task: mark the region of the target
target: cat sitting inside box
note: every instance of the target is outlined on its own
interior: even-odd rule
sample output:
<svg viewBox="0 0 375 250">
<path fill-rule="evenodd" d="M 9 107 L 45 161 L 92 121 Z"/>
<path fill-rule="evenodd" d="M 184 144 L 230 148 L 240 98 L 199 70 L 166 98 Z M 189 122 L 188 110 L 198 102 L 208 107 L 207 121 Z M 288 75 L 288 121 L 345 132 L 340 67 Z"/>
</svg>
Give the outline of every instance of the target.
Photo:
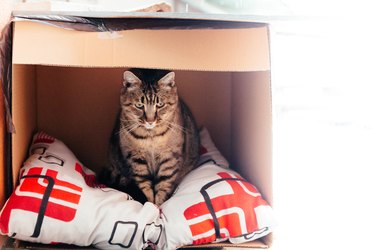
<svg viewBox="0 0 375 250">
<path fill-rule="evenodd" d="M 109 186 L 129 193 L 136 199 L 142 202 L 146 200 L 159 206 L 171 196 L 177 186 L 186 174 L 196 167 L 199 156 L 199 132 L 193 116 L 184 102 L 179 98 L 175 81 L 175 73 L 163 70 L 139 69 L 132 69 L 123 73 L 123 84 L 120 95 L 120 109 L 111 137 L 109 151 L 109 163 L 103 171 L 101 175 L 102 182 Z"/>
</svg>

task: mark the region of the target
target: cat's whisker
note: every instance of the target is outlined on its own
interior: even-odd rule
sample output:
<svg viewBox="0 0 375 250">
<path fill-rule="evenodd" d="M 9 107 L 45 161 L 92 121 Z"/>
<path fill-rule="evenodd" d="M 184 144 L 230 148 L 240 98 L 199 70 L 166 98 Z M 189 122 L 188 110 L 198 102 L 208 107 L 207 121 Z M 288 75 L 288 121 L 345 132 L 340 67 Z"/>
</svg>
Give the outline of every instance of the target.
<svg viewBox="0 0 375 250">
<path fill-rule="evenodd" d="M 179 131 L 177 129 L 170 125 L 167 125 L 170 130 L 171 128 L 171 132 L 172 131 L 175 133 L 179 133 Z"/>
<path fill-rule="evenodd" d="M 139 127 L 141 125 L 137 124 L 134 126 L 132 126 L 134 127 L 128 130 L 129 133 L 133 131 Z"/>
<path fill-rule="evenodd" d="M 138 123 L 132 123 L 126 126 L 121 127 L 118 132 L 119 135 L 120 133 L 120 135 L 124 133 L 130 134 L 128 133 L 130 133 L 136 129 L 140 126 Z"/>
<path fill-rule="evenodd" d="M 185 133 L 189 132 L 184 127 L 179 125 L 175 123 L 164 120 L 165 123 L 167 123 L 168 127 L 179 130 L 184 133 Z M 176 131 L 175 129 L 174 131 Z"/>
<path fill-rule="evenodd" d="M 118 132 L 118 134 L 120 134 L 126 130 L 127 130 L 134 126 L 134 124 L 132 124 L 125 126 L 121 126 Z"/>
<path fill-rule="evenodd" d="M 110 185 L 116 187 L 126 187 L 130 183 L 137 185 L 139 190 L 143 192 L 149 202 L 152 202 L 159 206 L 172 195 L 184 175 L 196 167 L 199 155 L 199 134 L 192 116 L 185 104 L 178 99 L 173 72 L 168 73 L 161 71 L 136 69 L 132 71 L 125 71 L 123 75 L 125 83 L 121 92 L 121 101 L 120 114 L 117 118 L 115 127 L 112 133 L 108 169 L 111 175 L 107 178 Z M 130 109 L 128 104 L 134 105 Z"/>
<path fill-rule="evenodd" d="M 185 133 L 188 131 L 185 129 L 185 128 L 174 123 L 172 123 L 168 124 L 179 130 Z"/>
<path fill-rule="evenodd" d="M 128 123 L 137 122 L 140 120 L 138 118 L 128 119 L 130 118 L 126 119 L 125 119 L 121 117 L 120 120 L 122 123 Z"/>
</svg>

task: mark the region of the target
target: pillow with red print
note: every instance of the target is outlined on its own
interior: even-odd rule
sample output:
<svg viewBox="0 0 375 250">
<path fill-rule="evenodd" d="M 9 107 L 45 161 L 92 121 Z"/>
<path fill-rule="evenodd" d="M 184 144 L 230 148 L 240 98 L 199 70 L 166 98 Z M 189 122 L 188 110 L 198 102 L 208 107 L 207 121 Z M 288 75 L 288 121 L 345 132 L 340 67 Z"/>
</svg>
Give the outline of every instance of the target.
<svg viewBox="0 0 375 250">
<path fill-rule="evenodd" d="M 82 165 L 68 148 L 60 141 L 44 133 L 39 133 L 34 136 L 30 150 L 30 156 L 21 169 L 20 174 L 19 184 L 3 208 L 0 214 L 0 233 L 21 240 L 48 244 L 53 243 L 63 243 L 84 246 L 93 245 L 102 249 L 118 249 L 122 248 L 141 249 L 150 244 L 163 244 L 162 226 L 159 217 L 159 209 L 153 204 L 148 202 L 144 205 L 131 199 L 127 194 L 103 186 L 97 183 L 94 173 Z"/>
<path fill-rule="evenodd" d="M 166 249 L 174 249 L 186 245 L 196 245 L 229 240 L 232 243 L 242 243 L 254 240 L 269 234 L 276 225 L 272 209 L 254 186 L 245 180 L 235 172 L 209 162 L 194 170 L 186 176 L 176 191 L 171 198 L 161 205 L 162 216 L 166 237 Z"/>
<path fill-rule="evenodd" d="M 201 133 L 202 149 L 201 166 L 187 175 L 178 187 L 174 195 L 159 208 L 148 202 L 143 205 L 125 193 L 100 185 L 96 180 L 95 174 L 80 163 L 72 152 L 60 141 L 44 133 L 39 133 L 34 136 L 30 149 L 30 156 L 21 169 L 19 184 L 0 212 L 0 233 L 21 240 L 48 244 L 55 243 L 75 244 L 81 246 L 93 245 L 102 249 L 142 249 L 151 244 L 156 249 L 174 249 L 180 246 L 216 242 L 229 239 L 231 243 L 239 243 L 253 240 L 270 233 L 275 225 L 272 210 L 256 189 L 236 173 L 228 169 L 228 163 L 212 142 L 207 130 L 203 129 Z"/>
</svg>

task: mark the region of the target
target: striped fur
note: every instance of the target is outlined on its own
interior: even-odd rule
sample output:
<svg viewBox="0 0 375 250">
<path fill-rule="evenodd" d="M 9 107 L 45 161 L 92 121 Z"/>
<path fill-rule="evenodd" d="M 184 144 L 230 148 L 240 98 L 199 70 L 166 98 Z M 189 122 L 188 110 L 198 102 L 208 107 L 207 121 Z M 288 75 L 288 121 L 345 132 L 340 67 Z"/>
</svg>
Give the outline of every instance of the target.
<svg viewBox="0 0 375 250">
<path fill-rule="evenodd" d="M 176 187 L 184 176 L 196 166 L 199 154 L 199 136 L 196 124 L 191 113 L 183 101 L 179 99 L 174 79 L 174 72 L 155 70 L 142 70 L 135 69 L 124 72 L 124 83 L 121 91 L 120 100 L 121 107 L 111 139 L 109 157 L 109 164 L 102 176 L 103 181 L 109 186 L 126 191 L 136 196 L 133 192 L 135 185 L 140 189 L 148 201 L 160 205 L 171 196 Z"/>
</svg>

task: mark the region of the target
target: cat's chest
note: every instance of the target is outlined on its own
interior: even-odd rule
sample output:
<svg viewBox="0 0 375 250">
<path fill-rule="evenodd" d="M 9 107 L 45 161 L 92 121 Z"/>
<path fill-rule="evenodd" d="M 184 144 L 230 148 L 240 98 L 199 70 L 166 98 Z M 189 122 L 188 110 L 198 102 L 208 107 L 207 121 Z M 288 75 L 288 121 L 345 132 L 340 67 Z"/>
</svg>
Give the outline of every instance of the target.
<svg viewBox="0 0 375 250">
<path fill-rule="evenodd" d="M 128 144 L 123 144 L 122 150 L 124 155 L 132 155 L 132 157 L 138 158 L 142 159 L 146 161 L 150 171 L 155 172 L 158 168 L 163 159 L 168 158 L 174 152 L 179 153 L 182 148 L 178 140 L 176 140 L 176 137 L 162 136 L 164 137 L 158 137 L 136 140 L 133 138 L 129 138 Z"/>
<path fill-rule="evenodd" d="M 169 139 L 166 137 L 153 137 L 155 138 L 150 138 L 142 140 L 138 140 L 136 143 L 137 145 L 139 150 L 141 150 L 145 152 L 152 151 L 157 151 L 157 152 L 165 150 L 172 146 L 174 146 L 173 140 Z"/>
<path fill-rule="evenodd" d="M 146 156 L 155 158 L 155 157 L 179 148 L 181 147 L 181 143 L 179 139 L 178 140 L 179 136 L 171 133 L 167 135 L 161 136 L 151 137 L 143 139 L 138 139 L 131 136 L 124 138 L 122 145 L 122 150 L 126 152 L 138 152 L 146 157 Z"/>
</svg>

